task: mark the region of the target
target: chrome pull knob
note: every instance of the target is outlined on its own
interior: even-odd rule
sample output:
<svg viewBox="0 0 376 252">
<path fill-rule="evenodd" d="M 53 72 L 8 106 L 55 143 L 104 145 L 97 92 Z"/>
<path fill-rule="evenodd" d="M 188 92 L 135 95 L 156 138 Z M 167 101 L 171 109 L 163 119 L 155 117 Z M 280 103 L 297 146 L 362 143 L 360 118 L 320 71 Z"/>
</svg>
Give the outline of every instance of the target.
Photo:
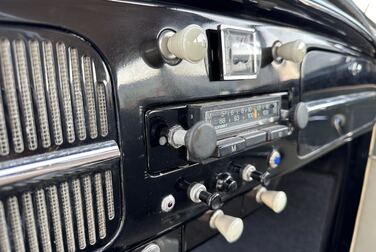
<svg viewBox="0 0 376 252">
<path fill-rule="evenodd" d="M 241 237 L 244 227 L 244 225 L 242 219 L 228 215 L 225 215 L 222 210 L 216 210 L 211 217 L 210 220 L 209 224 L 212 229 L 217 229 L 224 237 L 229 243 L 232 243 L 236 241 Z"/>
<path fill-rule="evenodd" d="M 276 213 L 278 213 L 282 212 L 285 208 L 287 204 L 287 197 L 284 191 L 270 191 L 265 188 L 266 187 L 262 187 L 260 188 L 259 188 L 256 194 L 256 200 L 258 203 L 262 203 L 264 204 Z"/>
</svg>

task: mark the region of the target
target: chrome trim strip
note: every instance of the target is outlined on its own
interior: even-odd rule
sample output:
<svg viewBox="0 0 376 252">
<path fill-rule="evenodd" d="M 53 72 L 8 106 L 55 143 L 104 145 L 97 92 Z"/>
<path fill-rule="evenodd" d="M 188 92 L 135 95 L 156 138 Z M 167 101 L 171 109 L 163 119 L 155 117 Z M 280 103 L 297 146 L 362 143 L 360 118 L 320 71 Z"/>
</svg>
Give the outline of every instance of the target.
<svg viewBox="0 0 376 252">
<path fill-rule="evenodd" d="M 0 164 L 0 186 L 2 186 L 14 183 L 44 175 L 54 172 L 68 170 L 84 165 L 92 164 L 121 157 L 120 156 L 120 152 L 117 143 L 113 140 L 105 142 L 92 144 L 59 151 L 52 153 L 43 154 L 16 160 L 7 161 Z"/>
<path fill-rule="evenodd" d="M 373 91 L 369 92 L 362 92 L 336 96 L 333 97 L 316 100 L 305 102 L 308 108 L 308 110 L 310 114 L 325 110 L 330 109 L 346 104 L 346 105 L 354 103 L 356 103 L 367 100 L 376 100 L 376 91 Z"/>
</svg>

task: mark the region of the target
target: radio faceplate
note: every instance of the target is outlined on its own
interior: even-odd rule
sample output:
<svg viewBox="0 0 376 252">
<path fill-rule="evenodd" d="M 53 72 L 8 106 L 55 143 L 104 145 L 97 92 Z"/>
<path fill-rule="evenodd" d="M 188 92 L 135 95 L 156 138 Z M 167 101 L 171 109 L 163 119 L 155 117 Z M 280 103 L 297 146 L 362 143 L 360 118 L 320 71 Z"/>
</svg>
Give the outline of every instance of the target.
<svg viewBox="0 0 376 252">
<path fill-rule="evenodd" d="M 152 175 L 158 175 L 162 173 L 196 164 L 197 163 L 206 163 L 244 151 L 291 134 L 291 128 L 280 124 L 282 116 L 283 109 L 289 109 L 283 104 L 287 97 L 287 92 L 281 92 L 272 94 L 245 98 L 195 103 L 178 106 L 172 106 L 150 110 L 146 112 L 146 135 L 148 152 L 148 173 Z M 204 159 L 198 160 L 191 155 L 189 145 L 192 141 L 191 135 L 202 137 L 208 140 L 203 141 L 204 148 L 210 145 L 213 138 L 208 138 L 208 132 L 205 133 L 199 130 L 195 133 L 189 132 L 200 124 L 204 124 L 213 127 L 217 136 L 214 143 L 216 146 L 215 150 L 210 157 Z M 179 128 L 179 133 L 175 134 L 180 144 L 171 144 L 171 129 Z M 185 141 L 189 138 L 190 142 L 186 146 Z"/>
<path fill-rule="evenodd" d="M 285 93 L 281 93 L 279 94 L 256 97 L 226 101 L 222 101 L 196 104 L 188 105 L 188 117 L 189 127 L 200 121 L 204 121 L 212 124 L 217 134 L 218 138 L 222 138 L 227 135 L 230 135 L 237 132 L 268 124 L 273 123 L 279 120 L 280 116 L 282 97 Z"/>
</svg>

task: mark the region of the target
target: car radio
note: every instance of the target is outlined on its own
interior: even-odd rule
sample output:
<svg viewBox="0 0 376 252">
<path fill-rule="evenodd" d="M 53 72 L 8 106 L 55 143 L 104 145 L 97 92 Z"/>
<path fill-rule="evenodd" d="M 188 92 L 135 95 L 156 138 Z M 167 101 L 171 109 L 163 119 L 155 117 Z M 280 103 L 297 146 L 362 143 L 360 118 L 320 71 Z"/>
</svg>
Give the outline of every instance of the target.
<svg viewBox="0 0 376 252">
<path fill-rule="evenodd" d="M 243 98 L 194 103 L 153 109 L 146 112 L 146 126 L 148 153 L 148 170 L 150 174 L 158 174 L 198 163 L 206 163 L 244 151 L 274 140 L 290 135 L 294 128 L 304 128 L 308 120 L 308 111 L 304 103 L 299 103 L 291 109 L 287 104 L 288 92 L 281 92 L 270 94 Z"/>
<path fill-rule="evenodd" d="M 281 98 L 284 93 L 279 94 L 234 100 L 204 103 L 188 105 L 188 117 L 189 127 L 200 121 L 204 121 L 209 123 L 215 128 L 218 138 L 240 131 L 263 125 L 272 123 L 280 119 L 281 103 Z"/>
</svg>

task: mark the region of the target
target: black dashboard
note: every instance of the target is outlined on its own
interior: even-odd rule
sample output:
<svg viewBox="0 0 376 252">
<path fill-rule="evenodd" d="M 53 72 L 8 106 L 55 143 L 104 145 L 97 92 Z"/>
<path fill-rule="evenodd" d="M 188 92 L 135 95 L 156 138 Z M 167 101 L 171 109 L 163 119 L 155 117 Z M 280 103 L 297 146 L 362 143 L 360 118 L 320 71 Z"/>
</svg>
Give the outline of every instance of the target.
<svg viewBox="0 0 376 252">
<path fill-rule="evenodd" d="M 282 211 L 286 203 L 286 195 L 278 190 L 279 178 L 298 169 L 371 130 L 375 122 L 376 92 L 375 44 L 371 33 L 346 13 L 334 15 L 329 7 L 318 8 L 315 1 L 302 1 L 298 4 L 281 1 L 266 1 L 257 5 L 254 1 L 220 1 L 213 7 L 206 1 L 198 3 L 108 1 L 92 0 L 67 3 L 56 1 L 1 1 L 0 6 L 0 61 L 1 67 L 0 122 L 0 219 L 0 251 L 20 251 L 41 248 L 46 251 L 109 249 L 125 251 L 189 251 L 220 231 L 230 243 L 237 239 L 244 224 L 240 220 L 264 204 L 276 212 Z M 227 220 L 225 214 L 240 217 Z M 24 213 L 33 208 L 31 216 Z"/>
</svg>

